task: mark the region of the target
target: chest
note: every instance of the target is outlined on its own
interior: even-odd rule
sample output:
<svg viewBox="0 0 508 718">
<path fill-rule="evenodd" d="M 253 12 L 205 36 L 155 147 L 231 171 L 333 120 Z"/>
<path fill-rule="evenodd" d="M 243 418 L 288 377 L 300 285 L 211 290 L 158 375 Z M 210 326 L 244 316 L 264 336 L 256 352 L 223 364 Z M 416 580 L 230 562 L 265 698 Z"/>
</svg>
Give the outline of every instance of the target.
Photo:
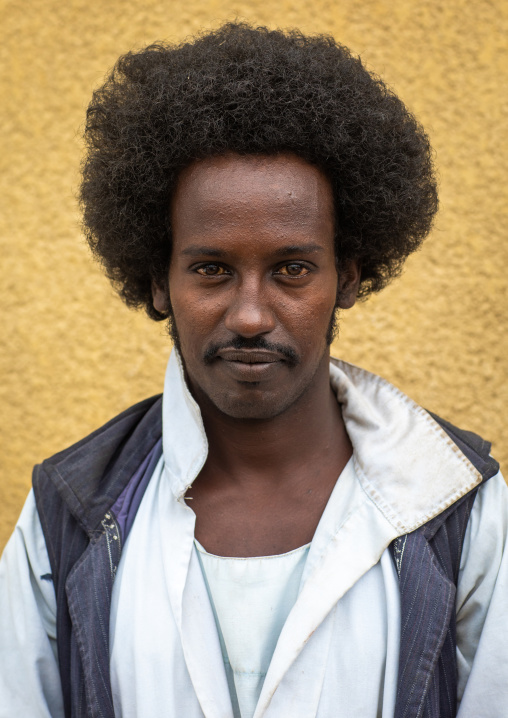
<svg viewBox="0 0 508 718">
<path fill-rule="evenodd" d="M 168 716 L 184 715 L 193 718 L 233 718 L 223 656 L 201 568 L 194 549 L 185 575 L 180 575 L 181 551 L 174 545 L 158 542 L 160 526 L 150 520 L 150 526 L 134 526 L 132 537 L 126 545 L 114 586 L 110 630 L 112 651 L 111 671 L 115 710 L 125 718 L 144 718 L 158 713 L 164 704 Z M 398 657 L 399 604 L 397 598 L 397 580 L 391 558 L 386 559 L 364 574 L 338 602 L 340 591 L 334 586 L 335 602 L 323 612 L 316 598 L 330 590 L 329 572 L 314 575 L 315 556 L 308 565 L 312 578 L 301 576 L 310 593 L 302 592 L 280 628 L 280 635 L 271 658 L 263 669 L 267 671 L 254 715 L 269 718 L 291 714 L 294 718 L 360 715 L 368 717 L 393 716 Z M 259 652 L 264 639 L 252 613 L 245 611 L 245 596 L 228 591 L 226 616 L 225 637 L 231 639 L 231 632 L 246 631 Z M 239 615 L 243 616 L 239 626 L 234 617 Z"/>
<path fill-rule="evenodd" d="M 241 490 L 230 487 L 214 491 L 198 480 L 187 494 L 186 502 L 196 515 L 195 536 L 208 552 L 221 556 L 245 557 L 254 556 L 266 556 L 286 553 L 311 542 L 326 506 L 334 484 L 330 481 L 330 485 L 317 487 L 296 485 L 293 491 L 281 490 L 276 487 Z"/>
</svg>

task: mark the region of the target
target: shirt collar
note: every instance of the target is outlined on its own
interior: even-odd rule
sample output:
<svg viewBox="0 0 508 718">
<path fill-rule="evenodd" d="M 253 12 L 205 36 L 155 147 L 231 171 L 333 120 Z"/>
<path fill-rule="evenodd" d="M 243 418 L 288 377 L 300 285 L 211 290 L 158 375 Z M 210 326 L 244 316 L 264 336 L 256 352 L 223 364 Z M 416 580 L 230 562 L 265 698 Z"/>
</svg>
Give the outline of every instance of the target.
<svg viewBox="0 0 508 718">
<path fill-rule="evenodd" d="M 181 499 L 191 485 L 205 463 L 208 452 L 208 444 L 199 407 L 192 396 L 186 383 L 182 361 L 178 352 L 175 347 L 171 353 L 167 367 L 165 379 L 163 399 L 163 450 L 165 465 L 165 471 L 170 481 L 171 490 L 177 499 Z"/>
<path fill-rule="evenodd" d="M 333 359 L 330 365 L 331 384 L 341 405 L 346 428 L 354 448 L 354 466 L 361 485 L 366 494 L 400 534 L 411 532 L 440 513 L 481 482 L 480 474 L 430 415 L 391 384 L 377 376 L 345 362 Z M 208 444 L 199 407 L 191 395 L 186 383 L 182 362 L 177 350 L 173 349 L 167 366 L 163 402 L 163 447 L 166 473 L 175 498 L 181 499 L 205 463 L 208 451 Z"/>
<path fill-rule="evenodd" d="M 409 533 L 439 514 L 468 492 L 481 483 L 481 475 L 430 414 L 395 387 L 380 377 L 340 360 L 333 359 L 330 366 L 332 386 L 342 407 L 343 418 L 354 449 L 355 468 L 360 482 L 366 493 L 400 534 Z"/>
</svg>

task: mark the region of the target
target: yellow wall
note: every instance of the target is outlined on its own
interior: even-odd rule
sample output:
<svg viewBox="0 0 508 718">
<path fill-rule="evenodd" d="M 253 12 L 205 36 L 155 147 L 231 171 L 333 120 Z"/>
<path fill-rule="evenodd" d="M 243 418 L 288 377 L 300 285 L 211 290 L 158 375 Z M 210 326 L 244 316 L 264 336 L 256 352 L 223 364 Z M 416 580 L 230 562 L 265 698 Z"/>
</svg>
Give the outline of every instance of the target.
<svg viewBox="0 0 508 718">
<path fill-rule="evenodd" d="M 86 0 L 3 0 L 1 21 L 0 64 L 2 68 L 0 111 L 3 145 L 0 155 L 0 206 L 2 345 L 0 357 L 0 404 L 2 412 L 0 506 L 0 548 L 8 537 L 30 486 L 31 465 L 78 439 L 133 402 L 161 390 L 169 344 L 161 326 L 125 309 L 91 261 L 81 236 L 75 198 L 81 149 L 80 128 L 91 92 L 121 53 L 158 39 L 176 40 L 235 16 L 271 26 L 298 27 L 307 32 L 329 32 L 362 56 L 401 96 L 428 129 L 435 148 L 441 188 L 441 209 L 435 229 L 422 251 L 409 261 L 405 275 L 384 293 L 345 315 L 335 353 L 385 376 L 425 406 L 494 440 L 494 453 L 506 463 L 508 452 L 503 425 L 508 396 L 506 373 L 508 351 L 506 270 L 508 266 L 506 198 L 508 193 L 506 116 L 508 5 L 502 0 L 425 0 L 326 0 L 223 2 L 216 0 Z"/>
</svg>

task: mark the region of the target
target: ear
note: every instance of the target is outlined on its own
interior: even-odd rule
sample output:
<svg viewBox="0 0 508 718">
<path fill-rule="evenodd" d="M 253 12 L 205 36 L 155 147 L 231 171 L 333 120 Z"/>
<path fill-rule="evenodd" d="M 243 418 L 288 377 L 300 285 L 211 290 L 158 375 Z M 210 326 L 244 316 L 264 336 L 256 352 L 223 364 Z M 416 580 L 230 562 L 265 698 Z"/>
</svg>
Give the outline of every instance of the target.
<svg viewBox="0 0 508 718">
<path fill-rule="evenodd" d="M 343 263 L 339 271 L 337 299 L 337 307 L 344 309 L 351 308 L 355 304 L 361 277 L 361 269 L 359 260 L 350 260 L 347 262 Z"/>
<path fill-rule="evenodd" d="M 161 314 L 167 315 L 169 310 L 168 301 L 168 294 L 166 290 L 154 281 L 152 281 L 151 288 L 152 292 L 153 304 L 154 308 Z"/>
</svg>

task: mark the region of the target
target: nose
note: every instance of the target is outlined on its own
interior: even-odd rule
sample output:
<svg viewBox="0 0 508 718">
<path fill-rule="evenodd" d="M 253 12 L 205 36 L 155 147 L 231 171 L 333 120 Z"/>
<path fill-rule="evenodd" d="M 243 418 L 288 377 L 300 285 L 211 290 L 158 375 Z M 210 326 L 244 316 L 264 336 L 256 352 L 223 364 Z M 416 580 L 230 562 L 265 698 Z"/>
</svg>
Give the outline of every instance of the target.
<svg viewBox="0 0 508 718">
<path fill-rule="evenodd" d="M 225 316 L 225 327 L 234 334 L 249 338 L 274 331 L 276 324 L 275 316 L 265 289 L 260 282 L 247 282 L 237 287 Z"/>
</svg>

